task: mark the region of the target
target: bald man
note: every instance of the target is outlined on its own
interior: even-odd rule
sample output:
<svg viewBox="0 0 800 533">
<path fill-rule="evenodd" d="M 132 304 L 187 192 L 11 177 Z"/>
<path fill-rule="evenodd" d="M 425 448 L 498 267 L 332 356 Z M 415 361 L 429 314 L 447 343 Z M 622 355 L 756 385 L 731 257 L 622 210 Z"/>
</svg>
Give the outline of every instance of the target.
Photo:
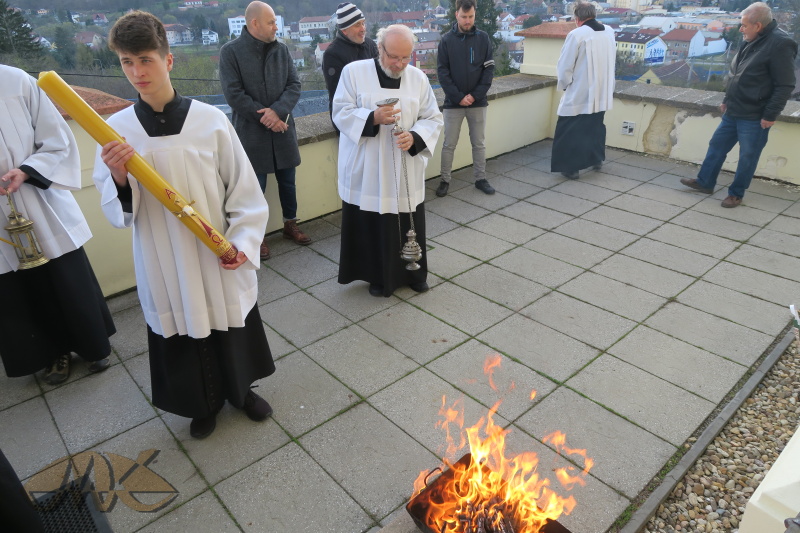
<svg viewBox="0 0 800 533">
<path fill-rule="evenodd" d="M 295 179 L 295 169 L 301 163 L 294 121 L 290 114 L 299 99 L 301 84 L 287 46 L 277 40 L 277 18 L 272 8 L 264 2 L 256 1 L 249 4 L 245 12 L 246 24 L 240 37 L 225 44 L 220 51 L 220 77 L 224 96 L 233 113 L 233 124 L 259 180 L 262 192 L 266 189 L 267 174 L 274 174 L 277 182 L 284 223 L 283 236 L 301 245 L 308 245 L 312 240 L 297 227 L 297 205 Z M 262 260 L 269 259 L 270 254 L 265 235 L 259 252 Z"/>
</svg>

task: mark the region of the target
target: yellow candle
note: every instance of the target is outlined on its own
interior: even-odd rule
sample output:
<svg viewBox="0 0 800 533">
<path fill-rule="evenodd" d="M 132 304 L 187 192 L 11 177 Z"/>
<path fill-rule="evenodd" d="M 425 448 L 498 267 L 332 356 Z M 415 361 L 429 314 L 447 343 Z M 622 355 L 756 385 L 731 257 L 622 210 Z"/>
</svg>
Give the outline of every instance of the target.
<svg viewBox="0 0 800 533">
<path fill-rule="evenodd" d="M 171 212 L 179 218 L 196 236 L 202 242 L 226 263 L 234 263 L 238 250 L 201 215 L 192 209 L 189 203 L 148 163 L 136 152 L 126 165 L 127 170 L 157 199 Z M 95 140 L 102 146 L 112 141 L 125 142 L 123 138 L 110 126 L 54 71 L 40 72 L 38 85 L 59 105 Z"/>
</svg>

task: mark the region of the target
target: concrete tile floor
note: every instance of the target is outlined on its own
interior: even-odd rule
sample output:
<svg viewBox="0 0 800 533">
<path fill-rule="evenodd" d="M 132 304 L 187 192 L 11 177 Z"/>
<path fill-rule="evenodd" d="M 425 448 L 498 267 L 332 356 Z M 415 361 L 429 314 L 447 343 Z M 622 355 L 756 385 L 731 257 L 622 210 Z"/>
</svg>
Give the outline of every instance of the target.
<svg viewBox="0 0 800 533">
<path fill-rule="evenodd" d="M 260 270 L 259 306 L 277 363 L 277 373 L 257 384 L 276 411 L 272 420 L 257 425 L 229 406 L 220 413 L 216 433 L 201 442 L 188 437 L 188 420 L 152 408 L 143 318 L 134 293 L 110 300 L 118 331 L 112 339 L 114 367 L 102 375 L 87 375 L 83 362 L 75 361 L 72 379 L 60 387 L 44 386 L 37 377 L 10 379 L 0 374 L 0 446 L 25 483 L 40 489 L 47 474 L 94 464 L 96 489 L 121 491 L 107 515 L 116 532 L 208 531 L 408 533 L 414 530 L 403 508 L 419 470 L 434 468 L 445 449 L 445 436 L 435 426 L 443 400 L 463 402 L 466 425 L 471 425 L 502 399 L 495 421 L 511 428 L 507 447 L 515 453 L 532 450 L 541 456 L 540 474 L 549 476 L 555 465 L 570 464 L 543 441 L 551 431 L 565 430 L 569 446 L 585 448 L 596 464 L 585 485 L 572 491 L 579 505 L 560 521 L 575 533 L 600 533 L 606 530 L 768 346 L 790 318 L 785 308 L 800 291 L 800 189 L 756 181 L 739 209 L 722 209 L 723 186 L 711 197 L 686 190 L 677 180 L 696 171 L 691 165 L 610 149 L 602 172 L 585 171 L 577 182 L 548 173 L 550 142 L 544 141 L 492 160 L 486 167 L 499 193 L 489 198 L 474 188 L 470 168 L 456 172 L 447 198 L 436 198 L 437 178 L 428 183 L 430 293 L 419 295 L 403 288 L 390 298 L 371 298 L 362 282 L 341 287 L 336 281 L 341 216 L 336 213 L 302 225 L 316 242 L 300 249 L 275 234 L 271 239 L 273 257 Z M 135 461 L 141 456 L 151 458 L 143 465 L 173 488 L 139 492 L 121 472 L 101 472 L 101 460 L 122 457 Z M 493 353 L 502 358 L 491 387 L 481 368 Z"/>
</svg>

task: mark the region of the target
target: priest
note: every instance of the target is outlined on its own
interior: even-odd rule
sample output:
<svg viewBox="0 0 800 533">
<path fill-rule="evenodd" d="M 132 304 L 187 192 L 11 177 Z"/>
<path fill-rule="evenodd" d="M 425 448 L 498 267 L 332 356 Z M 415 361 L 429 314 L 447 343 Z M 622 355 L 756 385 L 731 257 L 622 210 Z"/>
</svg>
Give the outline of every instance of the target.
<svg viewBox="0 0 800 533">
<path fill-rule="evenodd" d="M 347 284 L 357 280 L 367 281 L 371 295 L 389 297 L 399 287 L 408 286 L 416 292 L 428 291 L 425 243 L 424 181 L 425 171 L 443 126 L 443 118 L 427 76 L 410 64 L 415 38 L 408 26 L 392 25 L 379 30 L 377 37 L 379 57 L 350 63 L 344 67 L 332 104 L 332 119 L 340 131 L 338 167 L 338 191 L 343 203 L 339 283 Z M 408 270 L 400 255 L 412 218 L 417 240 L 423 251 L 418 270 Z M 395 123 L 401 127 L 402 133 L 394 130 Z"/>
</svg>

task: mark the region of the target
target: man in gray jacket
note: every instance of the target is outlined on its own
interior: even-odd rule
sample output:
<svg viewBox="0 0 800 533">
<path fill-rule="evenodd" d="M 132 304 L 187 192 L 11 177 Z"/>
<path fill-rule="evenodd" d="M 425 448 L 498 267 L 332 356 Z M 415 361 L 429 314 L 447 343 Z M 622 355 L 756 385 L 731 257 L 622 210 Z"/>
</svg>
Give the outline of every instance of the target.
<svg viewBox="0 0 800 533">
<path fill-rule="evenodd" d="M 255 1 L 249 4 L 245 12 L 246 24 L 240 37 L 225 44 L 220 51 L 220 77 L 224 95 L 233 112 L 233 124 L 258 178 L 262 191 L 266 191 L 266 174 L 275 173 L 284 221 L 283 237 L 306 246 L 312 240 L 297 227 L 297 205 L 295 181 L 295 169 L 301 163 L 295 127 L 291 112 L 300 97 L 300 82 L 287 46 L 276 39 L 277 20 L 273 9 L 265 2 Z M 265 236 L 260 249 L 261 260 L 269 259 L 270 253 Z"/>
</svg>

